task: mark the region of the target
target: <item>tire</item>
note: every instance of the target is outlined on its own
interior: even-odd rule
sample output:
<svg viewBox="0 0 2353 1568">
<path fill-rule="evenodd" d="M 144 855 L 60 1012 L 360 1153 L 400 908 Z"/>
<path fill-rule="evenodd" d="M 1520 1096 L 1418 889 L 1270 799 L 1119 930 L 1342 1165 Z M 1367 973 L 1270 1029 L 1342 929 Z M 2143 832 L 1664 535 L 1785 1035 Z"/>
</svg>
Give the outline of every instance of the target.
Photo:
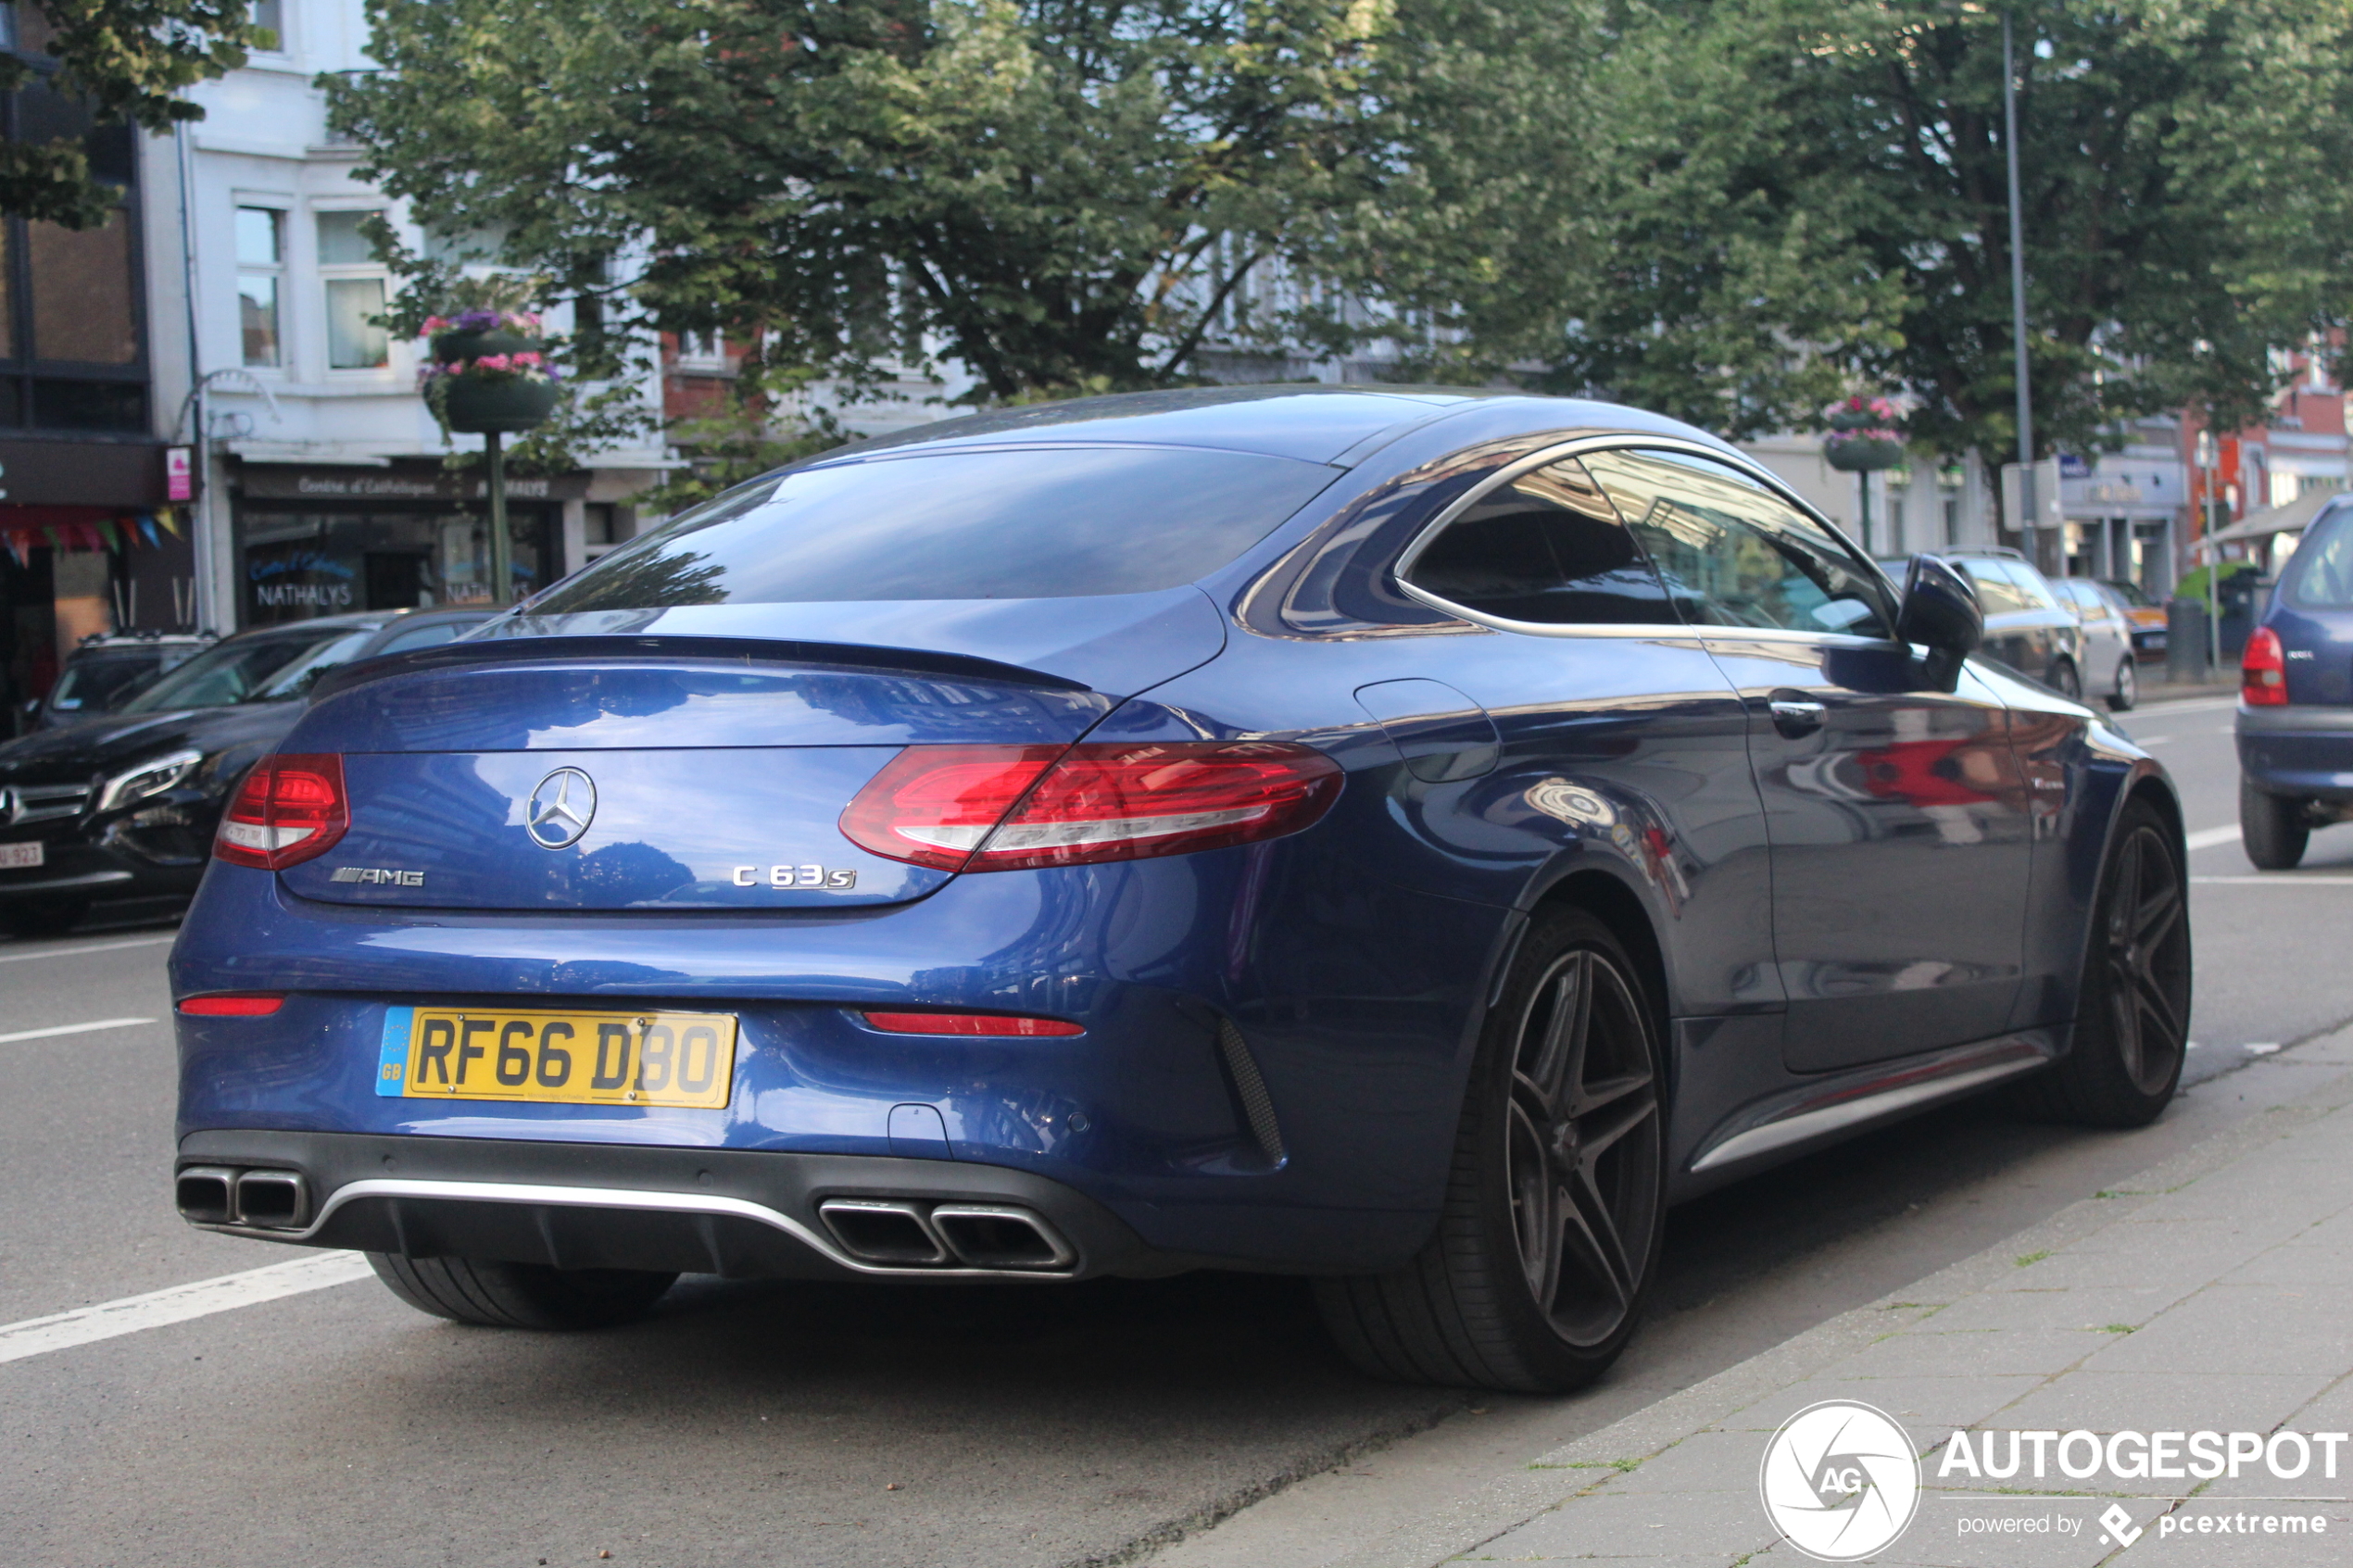
<svg viewBox="0 0 2353 1568">
<path fill-rule="evenodd" d="M 2191 953 L 2185 872 L 2177 836 L 2153 806 L 2136 800 L 2126 807 L 2102 872 L 2088 937 L 2073 1042 L 2069 1054 L 2020 1087 L 2021 1108 L 2046 1119 L 2100 1127 L 2125 1128 L 2145 1125 L 2163 1110 L 2177 1088 L 2185 1053 L 2191 998 Z"/>
<path fill-rule="evenodd" d="M 2128 651 L 2119 663 L 2112 691 L 2107 697 L 2107 705 L 2111 710 L 2120 712 L 2133 709 L 2137 701 L 2137 677 L 2133 656 Z"/>
<path fill-rule="evenodd" d="M 1563 910 L 1537 917 L 1476 1052 L 1455 1140 L 1453 1166 L 1437 1232 L 1414 1260 L 1389 1273 L 1317 1281 L 1317 1299 L 1334 1340 L 1361 1370 L 1390 1381 L 1559 1394 L 1590 1384 L 1612 1364 L 1634 1332 L 1656 1267 L 1664 1223 L 1665 1152 L 1659 1013 L 1620 943 L 1602 922 L 1583 911 Z"/>
<path fill-rule="evenodd" d="M 2309 844 L 2310 828 L 2305 819 L 2302 802 L 2264 793 L 2243 775 L 2240 782 L 2239 812 L 2243 847 L 2249 860 L 2260 871 L 2291 871 L 2300 862 Z"/>
<path fill-rule="evenodd" d="M 2071 660 L 2061 659 L 2052 667 L 2049 684 L 2063 696 L 2072 700 L 2081 700 L 2082 694 L 2081 678 L 2076 666 Z"/>
<path fill-rule="evenodd" d="M 617 1270 L 560 1270 L 547 1266 L 443 1258 L 413 1258 L 371 1251 L 367 1256 L 376 1274 L 396 1296 L 420 1311 L 459 1323 L 484 1326 L 551 1330 L 599 1328 L 635 1321 L 645 1316 L 676 1279 L 676 1273 Z"/>
</svg>

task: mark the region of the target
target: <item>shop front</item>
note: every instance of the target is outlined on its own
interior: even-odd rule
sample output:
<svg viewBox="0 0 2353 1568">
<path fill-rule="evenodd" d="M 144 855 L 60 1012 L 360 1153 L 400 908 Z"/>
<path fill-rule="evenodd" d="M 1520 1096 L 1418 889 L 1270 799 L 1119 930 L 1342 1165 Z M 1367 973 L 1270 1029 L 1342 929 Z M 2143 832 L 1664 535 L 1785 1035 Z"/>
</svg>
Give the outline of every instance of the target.
<svg viewBox="0 0 2353 1568">
<path fill-rule="evenodd" d="M 485 483 L 479 471 L 452 472 L 430 461 L 372 469 L 242 465 L 234 479 L 233 529 L 242 626 L 261 626 L 361 610 L 491 604 L 489 522 Z M 509 477 L 508 507 L 512 561 L 512 596 L 518 600 L 561 575 L 562 508 L 586 496 L 591 475 Z"/>
<path fill-rule="evenodd" d="M 166 504 L 163 447 L 157 443 L 131 440 L 0 440 L 0 741 L 16 733 L 25 702 L 47 696 L 69 653 L 87 636 L 107 632 L 194 632 L 194 573 L 188 519 Z"/>
</svg>

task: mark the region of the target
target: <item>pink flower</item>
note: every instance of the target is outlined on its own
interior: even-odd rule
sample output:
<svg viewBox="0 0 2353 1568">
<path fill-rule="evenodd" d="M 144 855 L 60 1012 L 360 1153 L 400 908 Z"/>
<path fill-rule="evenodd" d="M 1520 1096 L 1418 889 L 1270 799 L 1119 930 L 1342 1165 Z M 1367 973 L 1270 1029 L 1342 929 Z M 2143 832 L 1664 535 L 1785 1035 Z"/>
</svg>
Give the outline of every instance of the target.
<svg viewBox="0 0 2353 1568">
<path fill-rule="evenodd" d="M 473 361 L 472 368 L 476 370 L 504 372 L 514 369 L 510 356 L 503 355 L 482 356 Z"/>
<path fill-rule="evenodd" d="M 450 324 L 447 320 L 437 315 L 427 317 L 422 328 L 422 335 L 429 336 L 449 329 Z"/>
<path fill-rule="evenodd" d="M 543 363 L 543 356 L 536 352 L 529 351 L 518 351 L 510 356 L 512 365 L 517 368 L 536 367 Z"/>
</svg>

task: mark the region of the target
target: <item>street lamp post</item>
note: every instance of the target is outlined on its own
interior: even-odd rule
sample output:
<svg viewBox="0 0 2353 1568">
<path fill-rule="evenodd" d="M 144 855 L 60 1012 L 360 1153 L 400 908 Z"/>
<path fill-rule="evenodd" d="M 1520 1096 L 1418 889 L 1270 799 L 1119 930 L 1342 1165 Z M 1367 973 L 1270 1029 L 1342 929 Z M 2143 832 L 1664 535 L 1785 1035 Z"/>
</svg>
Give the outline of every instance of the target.
<svg viewBox="0 0 2353 1568">
<path fill-rule="evenodd" d="M 2018 437 L 2021 541 L 2029 558 L 2039 570 L 2044 565 L 2035 523 L 2039 500 L 2036 492 L 2028 342 L 2012 16 L 2007 9 L 2003 16 L 2004 107 Z"/>
</svg>

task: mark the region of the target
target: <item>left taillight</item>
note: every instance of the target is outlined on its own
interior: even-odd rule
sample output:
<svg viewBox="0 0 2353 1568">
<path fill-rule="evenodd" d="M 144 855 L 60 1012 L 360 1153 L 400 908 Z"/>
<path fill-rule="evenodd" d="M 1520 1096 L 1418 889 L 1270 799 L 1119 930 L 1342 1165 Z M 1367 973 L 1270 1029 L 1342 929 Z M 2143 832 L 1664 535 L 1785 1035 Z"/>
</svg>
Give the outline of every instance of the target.
<svg viewBox="0 0 2353 1568">
<path fill-rule="evenodd" d="M 233 864 L 275 871 L 315 858 L 339 841 L 349 826 L 348 802 L 341 757 L 333 754 L 274 756 L 263 759 L 248 774 L 221 821 L 213 849 L 217 858 Z"/>
<path fill-rule="evenodd" d="M 911 746 L 879 772 L 847 808 L 839 824 L 847 837 L 876 855 L 964 872 L 1106 862 L 1192 852 L 1286 835 L 1309 826 L 1327 810 L 1343 783 L 1339 765 L 1309 746 L 1279 742 L 1084 743 L 1062 752 L 1037 746 Z"/>
<path fill-rule="evenodd" d="M 2267 625 L 2254 629 L 2243 649 L 2241 699 L 2249 707 L 2287 705 L 2289 700 L 2285 682 L 2284 647 L 2275 631 Z"/>
</svg>

